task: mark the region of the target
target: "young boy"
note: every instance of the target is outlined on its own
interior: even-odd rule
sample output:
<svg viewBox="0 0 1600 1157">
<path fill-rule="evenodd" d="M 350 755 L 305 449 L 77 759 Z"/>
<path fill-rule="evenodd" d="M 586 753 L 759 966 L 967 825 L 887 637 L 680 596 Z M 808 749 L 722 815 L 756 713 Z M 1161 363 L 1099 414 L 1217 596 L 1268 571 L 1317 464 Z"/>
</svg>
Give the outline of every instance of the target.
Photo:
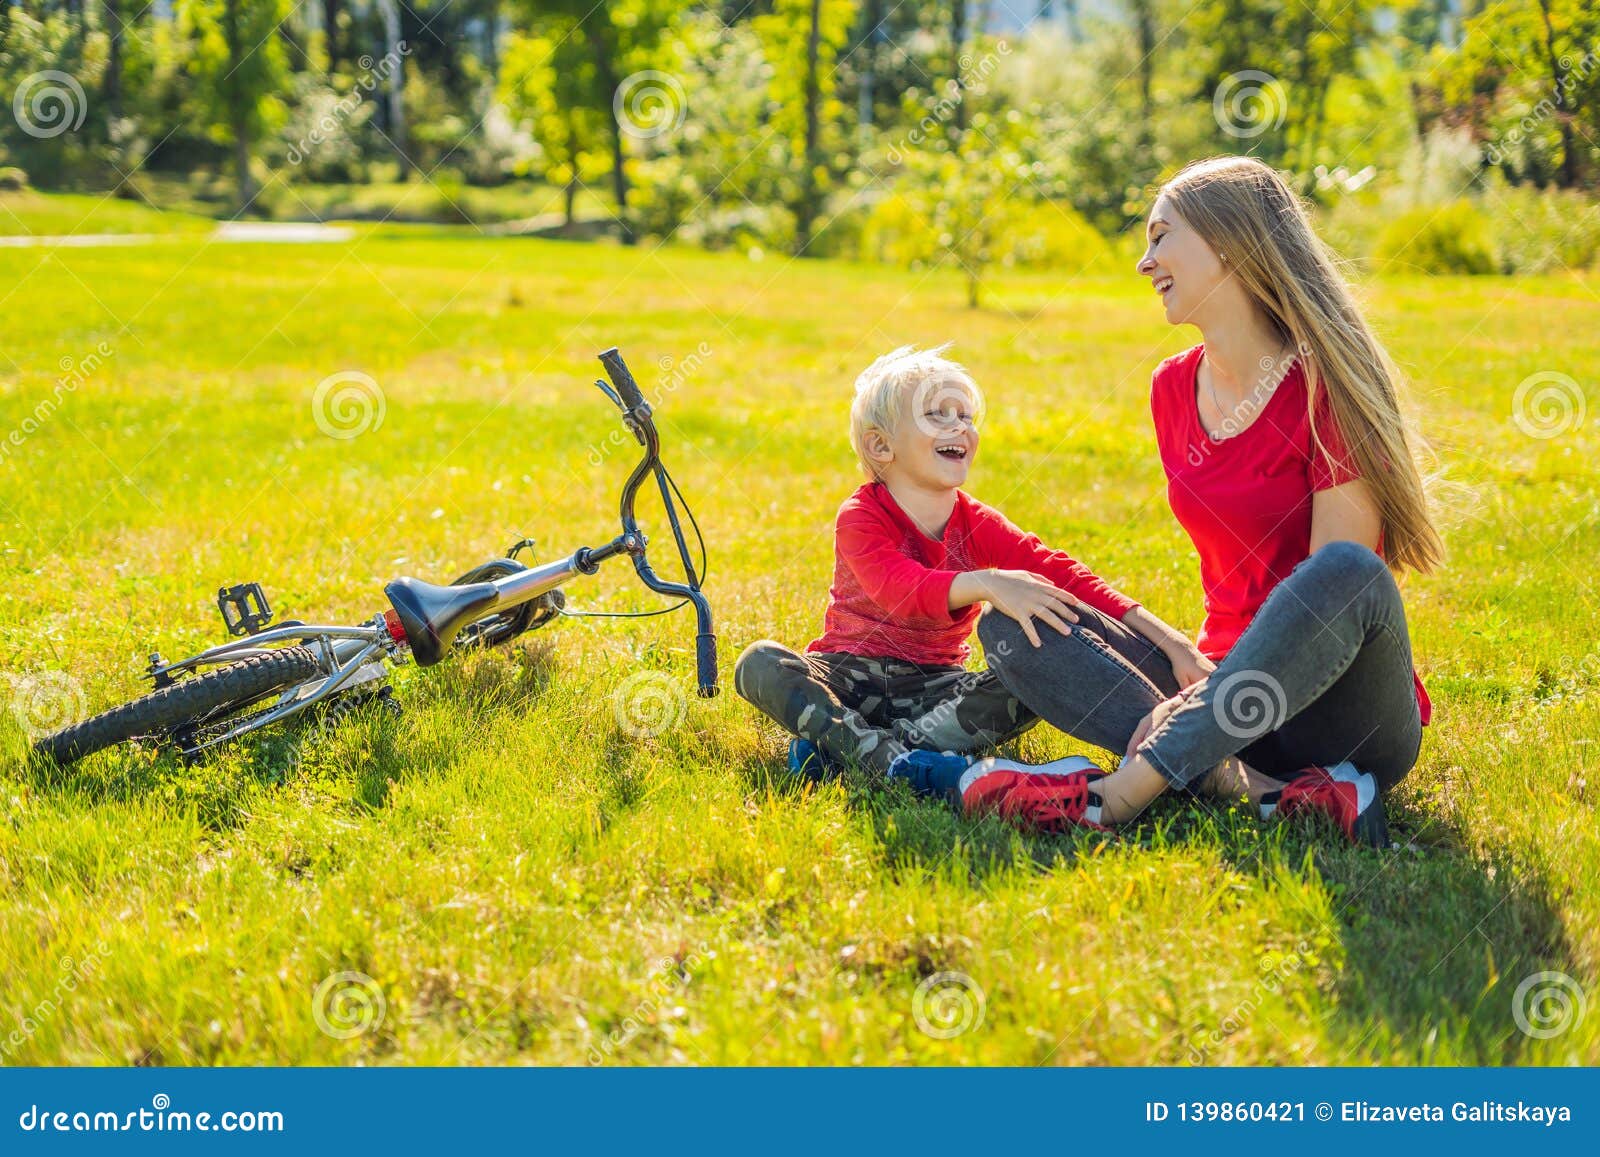
<svg viewBox="0 0 1600 1157">
<path fill-rule="evenodd" d="M 868 481 L 842 504 L 835 523 L 835 572 L 822 634 L 800 655 L 768 639 L 750 645 L 735 664 L 738 693 L 798 738 L 790 746 L 790 767 L 813 774 L 849 762 L 880 773 L 907 777 L 921 790 L 961 794 L 970 811 L 981 798 L 1011 814 L 994 790 L 1013 795 L 1020 782 L 1050 771 L 990 761 L 970 767 L 972 753 L 1000 744 L 1031 727 L 1038 719 L 1007 691 L 993 671 L 966 671 L 970 635 L 984 603 L 1015 619 L 1035 647 L 1040 629 L 1067 632 L 1085 606 L 1140 632 L 1178 664 L 1193 660 L 1189 641 L 1064 553 L 1050 549 L 962 490 L 978 449 L 981 395 L 965 369 L 942 356 L 945 347 L 923 351 L 904 346 L 876 360 L 857 380 L 851 413 L 851 442 Z M 1093 768 L 1085 759 L 1045 766 L 1059 774 Z M 967 756 L 952 760 L 907 755 L 912 751 Z M 975 793 L 972 780 L 982 777 L 988 785 Z M 1012 768 L 996 780 L 995 767 Z"/>
</svg>

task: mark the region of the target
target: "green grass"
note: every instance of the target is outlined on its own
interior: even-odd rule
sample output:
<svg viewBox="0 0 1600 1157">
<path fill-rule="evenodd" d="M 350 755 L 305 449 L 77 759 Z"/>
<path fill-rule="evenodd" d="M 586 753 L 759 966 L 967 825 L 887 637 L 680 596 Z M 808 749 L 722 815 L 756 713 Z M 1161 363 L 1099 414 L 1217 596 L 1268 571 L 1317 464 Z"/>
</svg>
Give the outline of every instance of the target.
<svg viewBox="0 0 1600 1157">
<path fill-rule="evenodd" d="M 468 186 L 443 174 L 427 180 L 339 184 L 292 182 L 281 174 L 268 179 L 251 205 L 250 216 L 283 221 L 322 221 L 412 224 L 465 223 L 488 229 L 500 224 L 534 221 L 539 228 L 550 228 L 561 220 L 565 203 L 563 190 L 539 182 L 517 181 L 493 188 Z M 0 192 L 0 237 L 19 235 L 56 236 L 71 234 L 158 234 L 202 232 L 215 228 L 215 220 L 236 217 L 236 186 L 227 178 L 141 173 L 137 189 L 149 205 L 107 194 L 47 194 L 34 191 Z M 580 223 L 600 228 L 613 218 L 605 200 L 593 190 L 584 186 L 574 205 Z"/>
<path fill-rule="evenodd" d="M 158 234 L 203 232 L 215 227 L 212 221 L 192 214 L 160 211 L 138 203 L 119 199 L 107 194 L 45 194 L 32 191 L 0 192 L 0 236 L 62 236 L 72 234 Z"/>
<path fill-rule="evenodd" d="M 1600 312 L 1592 280 L 1381 281 L 1368 294 L 1450 472 L 1474 494 L 1449 529 L 1450 568 L 1406 585 L 1419 664 L 1438 706 L 1417 770 L 1391 798 L 1391 823 L 1415 847 L 1388 855 L 1347 849 L 1325 829 L 1273 826 L 1168 801 L 1120 836 L 1028 836 L 857 782 L 803 790 L 783 780 L 780 735 L 735 697 L 693 699 L 689 620 L 567 620 L 508 651 L 395 677 L 404 717 L 363 716 L 330 736 L 273 732 L 198 768 L 124 749 L 59 772 L 27 762 L 21 721 L 0 720 L 0 993 L 8 1063 L 1144 1063 L 1593 1062 L 1600 1058 L 1600 839 L 1593 787 L 1600 719 L 1595 563 Z M 221 639 L 210 596 L 221 584 L 259 579 L 282 616 L 353 622 L 382 608 L 381 583 L 403 572 L 443 582 L 526 532 L 551 556 L 607 537 L 627 454 L 608 443 L 616 420 L 592 385 L 596 351 L 618 343 L 653 396 L 666 360 L 709 351 L 657 407 L 670 460 L 706 531 L 725 665 L 760 636 L 802 644 L 817 632 L 831 565 L 830 516 L 855 483 L 844 433 L 850 382 L 866 360 L 896 343 L 955 340 L 991 403 L 972 489 L 1190 630 L 1200 617 L 1195 560 L 1166 508 L 1146 407 L 1149 370 L 1193 338 L 1166 328 L 1142 282 L 1037 276 L 996 281 L 988 310 L 966 311 L 958 279 L 842 266 L 400 231 L 337 245 L 1 250 L 0 434 L 17 428 L 102 341 L 110 352 L 0 464 L 0 670 L 13 680 L 58 671 L 95 711 L 137 692 L 149 650 L 174 656 Z M 1573 373 L 1590 392 L 1587 424 L 1552 439 L 1528 438 L 1511 420 L 1515 386 L 1537 371 Z M 345 442 L 319 433 L 310 399 L 319 380 L 346 369 L 371 374 L 386 397 L 382 426 Z M 1525 977 L 1564 972 L 1589 995 L 1585 1020 L 1545 1040 L 1518 1031 L 1511 1005 Z M 386 1001 L 382 1024 L 345 1040 L 320 1032 L 312 1009 L 319 982 L 344 970 L 368 974 Z M 918 1029 L 918 983 L 948 970 L 983 989 L 983 1023 L 948 1040 Z M 629 738 L 612 695 L 638 672 L 660 672 L 682 698 L 684 716 L 652 739 Z M 653 607 L 623 567 L 569 588 L 573 606 L 612 610 Z M 1029 757 L 1082 749 L 1041 728 L 1020 745 Z"/>
</svg>

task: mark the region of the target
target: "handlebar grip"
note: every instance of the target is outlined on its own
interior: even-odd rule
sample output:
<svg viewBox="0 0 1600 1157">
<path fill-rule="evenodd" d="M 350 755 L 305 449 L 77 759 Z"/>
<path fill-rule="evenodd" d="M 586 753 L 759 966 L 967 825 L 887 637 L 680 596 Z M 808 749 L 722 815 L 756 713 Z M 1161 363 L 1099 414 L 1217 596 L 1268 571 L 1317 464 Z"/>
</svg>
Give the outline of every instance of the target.
<svg viewBox="0 0 1600 1157">
<path fill-rule="evenodd" d="M 717 641 L 714 633 L 703 633 L 696 636 L 698 692 L 701 697 L 708 698 L 715 697 L 719 691 L 718 678 Z"/>
<path fill-rule="evenodd" d="M 643 407 L 645 402 L 641 391 L 624 362 L 617 348 L 613 347 L 598 355 L 609 377 L 622 399 L 627 410 L 631 411 Z"/>
</svg>

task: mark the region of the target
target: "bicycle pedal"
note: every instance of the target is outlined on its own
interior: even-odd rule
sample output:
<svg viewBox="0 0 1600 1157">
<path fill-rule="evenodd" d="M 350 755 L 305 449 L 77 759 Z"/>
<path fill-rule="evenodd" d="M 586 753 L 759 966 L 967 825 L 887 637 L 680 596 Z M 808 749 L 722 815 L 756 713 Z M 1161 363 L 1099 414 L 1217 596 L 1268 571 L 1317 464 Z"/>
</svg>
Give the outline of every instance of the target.
<svg viewBox="0 0 1600 1157">
<path fill-rule="evenodd" d="M 273 613 L 262 589 L 258 583 L 253 582 L 219 589 L 217 604 L 229 634 L 234 636 L 255 635 L 273 618 Z"/>
</svg>

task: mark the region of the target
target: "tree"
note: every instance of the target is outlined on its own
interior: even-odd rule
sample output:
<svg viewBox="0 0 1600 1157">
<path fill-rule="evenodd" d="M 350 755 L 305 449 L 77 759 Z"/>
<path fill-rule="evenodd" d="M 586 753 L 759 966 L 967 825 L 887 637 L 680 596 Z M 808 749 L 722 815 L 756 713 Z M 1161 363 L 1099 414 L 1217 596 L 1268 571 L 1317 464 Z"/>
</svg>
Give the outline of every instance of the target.
<svg viewBox="0 0 1600 1157">
<path fill-rule="evenodd" d="M 1359 78 L 1362 51 L 1374 42 L 1378 0 L 1305 0 L 1288 6 L 1269 0 L 1201 0 L 1193 14 L 1193 39 L 1207 58 L 1197 99 L 1231 99 L 1233 118 L 1218 127 L 1235 147 L 1241 146 L 1270 163 L 1307 172 L 1320 160 L 1331 92 L 1350 78 Z M 1251 119 L 1237 124 L 1241 115 Z"/>
<path fill-rule="evenodd" d="M 605 116 L 592 104 L 595 89 L 594 58 L 580 37 L 567 36 L 558 41 L 542 36 L 516 33 L 506 42 L 498 94 L 514 118 L 528 122 L 547 159 L 546 178 L 565 187 L 565 221 L 569 228 L 574 222 L 576 196 L 584 174 L 602 156 L 606 134 Z"/>
<path fill-rule="evenodd" d="M 1600 138 L 1600 10 L 1587 0 L 1500 0 L 1466 21 L 1459 51 L 1448 55 L 1436 49 L 1435 79 L 1446 102 L 1461 113 L 1486 146 L 1489 161 L 1506 169 L 1512 177 L 1573 189 L 1590 181 L 1600 156 L 1595 141 Z"/>
<path fill-rule="evenodd" d="M 954 103 L 954 130 L 958 133 L 965 128 L 967 117 L 963 89 L 962 53 L 966 40 L 966 28 L 967 8 L 965 0 L 952 0 L 950 32 L 951 50 L 950 64 Z"/>
<path fill-rule="evenodd" d="M 383 28 L 382 41 L 384 52 L 375 56 L 393 54 L 393 62 L 383 79 L 385 96 L 384 109 L 385 131 L 406 175 L 414 172 L 417 166 L 408 149 L 408 135 L 404 93 L 405 63 L 403 55 L 398 52 L 398 46 L 402 41 L 399 0 L 376 0 Z"/>
<path fill-rule="evenodd" d="M 609 146 L 612 188 L 624 243 L 633 243 L 634 231 L 629 215 L 626 127 L 616 107 L 629 96 L 622 85 L 645 72 L 671 72 L 664 33 L 681 19 L 688 0 L 623 0 L 595 5 L 591 0 L 519 0 L 533 32 L 553 44 L 569 40 L 589 51 L 590 64 L 583 74 L 586 79 L 563 89 L 574 107 L 583 106 L 601 119 Z"/>
<path fill-rule="evenodd" d="M 282 96 L 289 77 L 282 45 L 274 31 L 288 16 L 288 0 L 180 0 L 179 23 L 195 44 L 187 69 L 195 84 L 195 95 L 216 138 L 232 146 L 239 210 L 248 209 L 257 192 L 250 165 L 253 145 L 283 118 Z"/>
<path fill-rule="evenodd" d="M 801 190 L 796 209 L 797 224 L 796 253 L 803 255 L 809 247 L 812 237 L 812 230 L 818 206 L 817 185 L 817 170 L 821 160 L 818 155 L 821 88 L 819 69 L 822 0 L 809 0 L 809 26 L 806 41 L 806 66 L 804 87 L 805 129 L 801 176 Z"/>
<path fill-rule="evenodd" d="M 776 109 L 771 130 L 783 138 L 791 171 L 787 174 L 785 199 L 796 221 L 794 253 L 804 256 L 809 251 L 817 219 L 829 190 L 849 160 L 849 143 L 844 121 L 847 110 L 833 79 L 839 54 L 848 41 L 857 17 L 853 0 L 775 0 L 772 12 L 753 21 L 773 68 L 771 100 Z"/>
<path fill-rule="evenodd" d="M 105 100 L 109 119 L 114 121 L 122 116 L 123 51 L 125 30 L 122 10 L 125 0 L 102 0 L 102 21 L 107 37 L 107 62 L 102 84 L 102 93 Z"/>
<path fill-rule="evenodd" d="M 996 117 L 978 111 L 966 132 L 900 153 L 905 163 L 896 184 L 898 198 L 910 217 L 920 252 L 909 256 L 956 264 L 965 276 L 968 307 L 976 309 L 981 305 L 983 280 L 990 266 L 1005 255 L 1006 248 L 1036 203 L 1029 155 L 1033 147 L 1023 118 L 1014 112 Z"/>
</svg>

